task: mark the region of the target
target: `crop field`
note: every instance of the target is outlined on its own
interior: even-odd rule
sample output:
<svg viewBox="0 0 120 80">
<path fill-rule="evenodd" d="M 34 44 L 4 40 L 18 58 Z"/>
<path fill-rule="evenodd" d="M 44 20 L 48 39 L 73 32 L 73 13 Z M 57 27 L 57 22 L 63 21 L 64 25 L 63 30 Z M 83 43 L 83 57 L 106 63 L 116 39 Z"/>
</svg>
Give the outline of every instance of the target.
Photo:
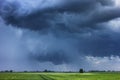
<svg viewBox="0 0 120 80">
<path fill-rule="evenodd" d="M 120 73 L 0 73 L 0 80 L 120 80 Z"/>
</svg>

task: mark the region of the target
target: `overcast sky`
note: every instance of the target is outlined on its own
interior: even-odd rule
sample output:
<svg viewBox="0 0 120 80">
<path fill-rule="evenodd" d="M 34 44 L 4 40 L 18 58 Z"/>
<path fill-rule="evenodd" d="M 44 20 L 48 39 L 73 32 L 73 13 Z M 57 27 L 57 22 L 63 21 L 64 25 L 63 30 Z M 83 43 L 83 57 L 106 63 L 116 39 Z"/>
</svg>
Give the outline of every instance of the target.
<svg viewBox="0 0 120 80">
<path fill-rule="evenodd" d="M 120 70 L 120 0 L 0 0 L 0 70 L 14 70 L 18 71 L 29 70 L 43 70 L 45 69 L 59 71 L 77 71 L 81 68 L 84 68 L 86 70 Z"/>
</svg>

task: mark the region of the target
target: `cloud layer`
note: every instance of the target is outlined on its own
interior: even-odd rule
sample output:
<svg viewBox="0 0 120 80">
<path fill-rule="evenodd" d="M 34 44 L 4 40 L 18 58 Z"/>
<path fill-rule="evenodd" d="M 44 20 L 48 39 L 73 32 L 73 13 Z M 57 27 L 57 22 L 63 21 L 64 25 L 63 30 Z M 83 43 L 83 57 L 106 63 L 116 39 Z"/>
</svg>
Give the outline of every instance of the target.
<svg viewBox="0 0 120 80">
<path fill-rule="evenodd" d="M 119 61 L 120 49 L 120 41 L 119 43 L 120 37 L 120 29 L 119 25 L 120 9 L 118 6 L 116 7 L 113 0 L 69 0 L 71 1 L 65 0 L 35 0 L 37 1 L 29 0 L 23 0 L 25 1 L 19 0 L 0 0 L 0 45 L 0 69 L 3 70 L 7 69 L 20 70 L 43 70 L 45 69 L 69 71 L 67 70 L 75 71 L 80 69 L 78 68 L 85 68 L 86 70 L 95 69 L 103 70 L 106 69 L 120 70 L 118 67 L 120 65 L 118 59 Z M 113 64 L 117 65 L 110 68 L 106 68 Z M 103 64 L 105 66 L 99 66 Z"/>
</svg>

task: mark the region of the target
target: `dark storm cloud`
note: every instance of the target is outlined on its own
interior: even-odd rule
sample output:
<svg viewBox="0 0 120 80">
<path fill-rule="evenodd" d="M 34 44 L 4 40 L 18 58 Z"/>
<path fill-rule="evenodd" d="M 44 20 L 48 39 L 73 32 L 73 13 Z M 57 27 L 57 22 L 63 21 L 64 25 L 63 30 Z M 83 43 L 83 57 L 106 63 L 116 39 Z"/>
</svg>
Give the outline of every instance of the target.
<svg viewBox="0 0 120 80">
<path fill-rule="evenodd" d="M 120 16 L 119 13 L 119 9 L 109 8 L 111 9 L 105 9 L 104 10 L 105 6 L 109 6 L 112 5 L 112 2 L 107 0 L 69 0 L 71 1 L 66 0 L 61 2 L 63 2 L 63 4 L 58 4 L 61 6 L 53 7 L 46 7 L 46 8 L 41 10 L 41 9 L 38 8 L 38 9 L 34 11 L 34 9 L 31 13 L 27 14 L 27 12 L 23 14 L 22 10 L 18 12 L 18 11 L 21 7 L 23 5 L 16 2 L 18 1 L 10 3 L 4 2 L 4 4 L 2 4 L 0 8 L 0 12 L 3 18 L 6 22 L 7 24 L 11 24 L 18 27 L 27 28 L 32 30 L 51 29 L 53 25 L 51 25 L 51 21 L 53 21 L 54 22 L 59 15 L 60 14 L 65 17 L 60 17 L 62 21 L 64 18 L 68 18 L 63 14 L 66 13 L 70 14 L 72 15 L 68 17 L 72 19 L 71 16 L 74 17 L 79 17 L 79 21 L 78 19 L 75 19 L 71 22 L 73 23 L 66 22 L 68 21 L 64 22 L 58 21 L 56 25 L 56 23 L 54 23 L 56 27 L 54 27 L 56 30 L 59 26 L 62 27 L 66 30 L 69 29 L 67 30 L 71 29 L 70 27 L 66 25 L 66 23 L 71 24 L 69 25 L 76 24 L 78 25 L 73 25 L 72 27 L 73 31 L 75 27 L 76 29 L 76 26 L 80 28 L 85 27 L 83 26 L 89 27 L 101 22 L 105 22 L 111 20 Z M 84 18 L 84 19 L 80 17 L 81 16 L 85 17 Z M 80 16 L 76 16 L 77 13 Z"/>
<path fill-rule="evenodd" d="M 67 54 L 60 51 L 56 51 L 58 52 L 51 52 L 50 54 L 50 52 L 46 54 L 38 55 L 31 55 L 31 58 L 33 58 L 38 61 L 43 62 L 51 62 L 56 65 L 67 63 L 69 63 L 73 60 L 70 59 L 70 56 L 66 55 Z"/>
<path fill-rule="evenodd" d="M 99 30 L 101 31 L 99 31 L 91 33 L 86 36 L 80 37 L 81 40 L 78 45 L 79 50 L 81 53 L 85 53 L 86 55 L 99 56 L 103 57 L 106 56 L 114 55 L 118 56 L 116 55 L 120 56 L 120 45 L 119 41 L 120 39 L 119 37 L 120 33 L 112 32 L 107 30 L 103 31 Z"/>
<path fill-rule="evenodd" d="M 106 22 L 113 19 L 118 18 L 120 17 L 119 13 L 120 15 L 120 10 L 119 12 L 120 8 L 106 8 L 108 9 L 104 9 L 99 11 L 99 10 L 94 12 L 90 17 L 88 20 L 88 23 L 89 25 L 94 24 L 105 22 Z"/>
<path fill-rule="evenodd" d="M 106 62 L 103 64 L 111 62 L 109 63 L 114 63 L 116 60 L 111 59 L 113 62 L 110 61 L 109 57 L 112 55 L 120 56 L 120 42 L 119 44 L 120 38 L 120 34 L 119 32 L 115 32 L 111 30 L 106 28 L 107 24 L 110 20 L 113 20 L 120 17 L 120 9 L 113 6 L 113 4 L 112 0 L 52 0 L 54 4 L 50 3 L 51 0 L 36 0 L 36 3 L 32 0 L 4 0 L 6 1 L 0 0 L 0 26 L 1 24 L 0 31 L 0 44 L 1 42 L 0 49 L 0 55 L 1 62 L 0 66 L 3 64 L 3 67 L 0 67 L 0 68 L 4 68 L 8 63 L 12 66 L 14 65 L 16 69 L 21 69 L 28 68 L 28 66 L 35 70 L 40 68 L 39 67 L 41 66 L 41 68 L 47 68 L 44 66 L 46 65 L 48 69 L 52 69 L 48 67 L 56 67 L 61 66 L 64 71 L 63 66 L 63 65 L 71 65 L 73 69 L 74 68 L 77 67 L 77 69 L 81 67 L 86 67 L 90 69 L 97 69 L 96 64 L 100 63 L 101 59 L 104 59 Z M 97 66 L 101 67 L 103 70 L 103 66 Z M 107 56 L 107 59 L 103 57 Z M 9 63 L 13 61 L 13 64 Z M 95 64 L 91 63 L 95 61 Z M 45 6 L 40 6 L 43 4 Z M 98 57 L 93 57 L 95 56 L 100 56 Z M 20 66 L 20 65 L 24 65 L 25 66 Z M 112 57 L 115 58 L 117 57 Z M 26 63 L 21 63 L 24 62 Z"/>
</svg>

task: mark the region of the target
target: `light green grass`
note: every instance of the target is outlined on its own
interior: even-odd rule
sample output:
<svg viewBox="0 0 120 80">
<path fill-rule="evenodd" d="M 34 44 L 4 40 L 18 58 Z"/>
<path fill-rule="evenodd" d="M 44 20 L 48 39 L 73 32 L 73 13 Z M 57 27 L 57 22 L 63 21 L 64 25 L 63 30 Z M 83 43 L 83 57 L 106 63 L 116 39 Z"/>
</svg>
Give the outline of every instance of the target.
<svg viewBox="0 0 120 80">
<path fill-rule="evenodd" d="M 0 80 L 120 80 L 120 73 L 82 73 L 84 74 L 78 73 L 0 73 Z"/>
</svg>

